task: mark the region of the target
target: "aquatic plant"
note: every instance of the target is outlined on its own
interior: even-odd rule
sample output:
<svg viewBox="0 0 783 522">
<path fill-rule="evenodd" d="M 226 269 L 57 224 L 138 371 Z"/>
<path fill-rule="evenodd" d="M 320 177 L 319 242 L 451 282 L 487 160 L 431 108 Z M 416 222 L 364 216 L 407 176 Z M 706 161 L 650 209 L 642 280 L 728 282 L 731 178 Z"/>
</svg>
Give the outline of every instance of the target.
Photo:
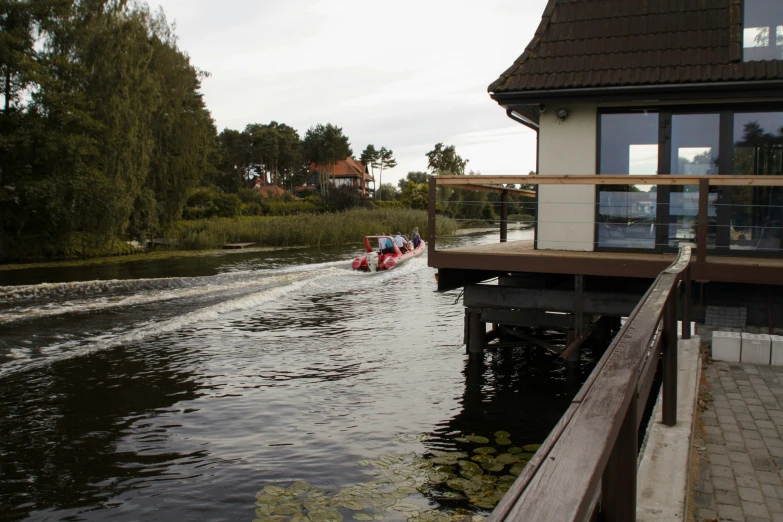
<svg viewBox="0 0 783 522">
<path fill-rule="evenodd" d="M 369 468 L 375 479 L 364 483 L 352 485 L 335 492 L 326 492 L 301 480 L 288 485 L 266 485 L 256 496 L 256 522 L 341 522 L 347 517 L 365 521 L 403 518 L 411 522 L 483 521 L 487 511 L 493 509 L 523 470 L 532 454 L 522 450 L 539 446 L 529 445 L 503 452 L 504 444 L 499 448 L 484 445 L 472 448 L 472 452 L 453 450 L 431 450 L 420 456 L 413 452 L 383 455 L 374 460 L 360 460 L 358 465 Z M 486 444 L 490 438 L 472 434 L 455 438 L 455 441 L 467 444 Z M 496 432 L 495 440 L 511 441 L 508 432 Z M 437 501 L 440 507 L 432 509 L 429 500 Z M 427 440 L 425 436 L 417 440 Z"/>
<path fill-rule="evenodd" d="M 427 238 L 427 215 L 425 211 L 402 208 L 383 209 L 354 209 L 339 213 L 303 214 L 281 217 L 247 216 L 233 219 L 223 218 L 180 221 L 168 237 L 178 240 L 180 248 L 191 249 L 221 248 L 224 243 L 255 242 L 262 246 L 316 246 L 346 244 L 359 242 L 366 235 L 398 232 L 409 233 L 415 227 L 419 228 L 423 237 Z M 437 222 L 437 235 L 451 235 L 457 231 L 457 222 L 447 218 L 439 218 Z"/>
</svg>

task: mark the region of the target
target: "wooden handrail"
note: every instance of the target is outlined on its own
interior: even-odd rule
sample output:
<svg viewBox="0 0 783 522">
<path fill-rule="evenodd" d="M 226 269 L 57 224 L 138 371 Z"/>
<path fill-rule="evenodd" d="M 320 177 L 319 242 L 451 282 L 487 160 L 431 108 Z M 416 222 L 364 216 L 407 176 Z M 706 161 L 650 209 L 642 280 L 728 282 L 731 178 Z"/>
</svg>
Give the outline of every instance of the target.
<svg viewBox="0 0 783 522">
<path fill-rule="evenodd" d="M 680 295 L 678 282 L 689 279 L 686 275 L 690 267 L 691 251 L 690 246 L 682 246 L 676 261 L 659 275 L 635 309 L 559 422 L 491 515 L 489 520 L 539 521 L 543 520 L 574 521 L 588 520 L 593 514 L 594 501 L 601 485 L 601 509 L 604 519 L 610 522 L 635 520 L 637 447 L 638 410 L 644 407 L 650 389 L 646 385 L 655 369 L 662 347 L 664 363 L 663 389 L 664 397 L 663 417 L 667 424 L 676 423 L 676 302 Z"/>
<path fill-rule="evenodd" d="M 547 185 L 551 184 L 564 185 L 576 184 L 595 185 L 698 185 L 702 179 L 708 180 L 709 186 L 783 186 L 783 176 L 705 175 L 638 175 L 616 174 L 601 174 L 599 175 L 472 175 L 464 176 L 434 176 L 435 183 L 440 186 L 449 186 L 470 185 L 501 189 L 496 185 L 518 184 Z"/>
</svg>

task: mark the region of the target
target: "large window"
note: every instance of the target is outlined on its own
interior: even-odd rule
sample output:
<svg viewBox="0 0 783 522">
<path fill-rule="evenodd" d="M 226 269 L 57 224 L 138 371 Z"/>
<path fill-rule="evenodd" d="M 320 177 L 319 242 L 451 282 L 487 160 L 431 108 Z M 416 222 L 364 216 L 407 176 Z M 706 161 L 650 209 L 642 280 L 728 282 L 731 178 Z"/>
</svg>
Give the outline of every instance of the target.
<svg viewBox="0 0 783 522">
<path fill-rule="evenodd" d="M 718 167 L 720 116 L 716 114 L 676 114 L 672 116 L 671 158 L 671 174 L 688 175 L 705 175 L 718 174 Z M 669 198 L 669 228 L 668 232 L 669 246 L 677 247 L 682 243 L 696 244 L 698 205 L 698 184 L 672 187 Z M 709 219 L 707 243 L 709 248 L 715 246 L 717 230 L 717 214 L 715 204 L 718 194 L 716 189 L 710 192 L 708 212 Z"/>
<path fill-rule="evenodd" d="M 600 186 L 598 196 L 598 246 L 605 248 L 628 248 L 651 249 L 655 248 L 656 229 L 655 225 L 656 207 L 655 186 L 630 184 L 625 186 Z M 656 175 L 658 167 L 658 132 L 659 120 L 658 113 L 645 111 L 639 113 L 601 114 L 600 174 Z"/>
<path fill-rule="evenodd" d="M 783 0 L 745 0 L 744 6 L 743 57 L 744 61 L 767 60 L 778 60 L 783 59 Z"/>
<path fill-rule="evenodd" d="M 780 187 L 733 187 L 731 193 L 730 249 L 735 250 L 748 250 L 777 251 L 781 245 L 781 238 L 783 191 Z M 753 113 L 736 113 L 734 119 L 734 142 L 733 173 L 740 175 L 783 175 L 783 112 L 755 112 Z"/>
</svg>

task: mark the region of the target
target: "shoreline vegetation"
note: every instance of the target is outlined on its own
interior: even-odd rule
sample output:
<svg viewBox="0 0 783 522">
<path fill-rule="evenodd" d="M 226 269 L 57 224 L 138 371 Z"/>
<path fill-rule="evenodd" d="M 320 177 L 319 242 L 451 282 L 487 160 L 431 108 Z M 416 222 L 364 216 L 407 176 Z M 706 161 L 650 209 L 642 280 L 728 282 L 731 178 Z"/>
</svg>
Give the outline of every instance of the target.
<svg viewBox="0 0 783 522">
<path fill-rule="evenodd" d="M 415 227 L 419 228 L 423 237 L 427 237 L 427 211 L 405 208 L 377 208 L 373 209 L 353 209 L 342 212 L 315 214 L 299 214 L 284 216 L 244 216 L 233 218 L 215 218 L 178 221 L 167 238 L 174 243 L 169 247 L 158 247 L 150 251 L 142 252 L 120 242 L 124 249 L 114 242 L 106 245 L 106 250 L 95 247 L 87 255 L 64 257 L 57 260 L 22 261 L 18 263 L 0 264 L 0 270 L 129 262 L 143 260 L 151 260 L 169 257 L 205 255 L 207 250 L 220 250 L 214 255 L 244 252 L 249 250 L 222 250 L 226 243 L 257 242 L 257 249 L 329 246 L 361 243 L 364 236 L 385 233 L 393 234 L 399 231 L 407 235 Z M 437 235 L 453 235 L 458 229 L 458 221 L 441 216 L 437 221 Z"/>
</svg>

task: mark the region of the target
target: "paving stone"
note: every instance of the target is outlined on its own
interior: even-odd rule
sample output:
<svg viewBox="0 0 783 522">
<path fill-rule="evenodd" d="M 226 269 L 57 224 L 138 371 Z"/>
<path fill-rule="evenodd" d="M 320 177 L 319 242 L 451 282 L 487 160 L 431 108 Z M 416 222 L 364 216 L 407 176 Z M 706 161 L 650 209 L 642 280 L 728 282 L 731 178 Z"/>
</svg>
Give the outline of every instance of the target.
<svg viewBox="0 0 783 522">
<path fill-rule="evenodd" d="M 718 515 L 717 512 L 711 509 L 706 509 L 700 508 L 696 510 L 697 518 L 698 522 L 705 520 L 717 520 Z"/>
<path fill-rule="evenodd" d="M 728 442 L 738 442 L 743 443 L 744 439 L 741 433 L 736 433 L 728 432 L 723 434 L 724 435 L 724 439 Z"/>
<path fill-rule="evenodd" d="M 773 472 L 765 471 L 758 471 L 756 475 L 760 483 L 765 484 L 769 484 L 775 486 L 780 486 L 781 482 L 780 478 L 777 473 Z"/>
<path fill-rule="evenodd" d="M 783 448 L 779 447 L 768 447 L 770 454 L 774 457 L 783 457 Z"/>
<path fill-rule="evenodd" d="M 777 489 L 774 485 L 766 484 L 761 484 L 761 491 L 767 502 L 771 499 L 778 499 L 778 493 Z"/>
<path fill-rule="evenodd" d="M 746 430 L 742 430 L 741 433 L 745 439 L 751 439 L 760 440 L 762 439 L 760 433 L 755 429 L 748 429 Z"/>
<path fill-rule="evenodd" d="M 750 460 L 749 456 L 745 453 L 737 451 L 729 451 L 728 454 L 729 461 L 733 462 L 744 463 L 750 464 Z"/>
<path fill-rule="evenodd" d="M 731 465 L 734 475 L 739 476 L 747 475 L 752 476 L 754 475 L 754 470 L 751 464 L 745 463 L 736 462 L 732 462 Z"/>
<path fill-rule="evenodd" d="M 771 498 L 770 496 L 765 499 L 765 504 L 770 512 L 771 514 L 778 513 L 783 513 L 783 504 L 780 499 Z"/>
<path fill-rule="evenodd" d="M 777 467 L 772 459 L 768 457 L 751 457 L 752 464 L 754 469 L 758 472 L 764 471 L 769 472 L 774 471 Z"/>
<path fill-rule="evenodd" d="M 764 504 L 759 502 L 754 502 L 742 501 L 742 509 L 746 516 L 760 517 L 769 519 L 770 515 L 768 510 Z"/>
<path fill-rule="evenodd" d="M 740 506 L 740 499 L 739 494 L 735 491 L 729 491 L 720 489 L 716 489 L 714 497 L 716 502 L 720 504 Z"/>
<path fill-rule="evenodd" d="M 731 468 L 727 466 L 721 465 L 717 465 L 712 462 L 711 473 L 714 480 L 716 477 L 727 478 L 733 478 L 733 472 Z"/>
<path fill-rule="evenodd" d="M 699 508 L 713 509 L 715 506 L 713 496 L 712 494 L 700 492 L 696 492 L 693 496 L 694 505 Z"/>
<path fill-rule="evenodd" d="M 756 487 L 738 487 L 738 492 L 741 500 L 746 501 L 762 503 L 764 498 L 760 489 Z"/>
<path fill-rule="evenodd" d="M 735 478 L 736 483 L 739 488 L 751 488 L 755 490 L 760 490 L 759 484 L 756 478 L 752 476 L 741 476 Z M 742 494 L 740 494 L 740 495 L 742 499 Z M 750 500 L 749 498 L 745 500 Z"/>
<path fill-rule="evenodd" d="M 718 504 L 717 509 L 718 514 L 721 520 L 734 521 L 744 521 L 745 516 L 742 510 L 739 506 L 731 505 Z"/>
<path fill-rule="evenodd" d="M 729 477 L 723 477 L 717 476 L 713 478 L 713 484 L 716 490 L 722 490 L 731 491 L 736 489 L 736 484 L 733 476 Z"/>
<path fill-rule="evenodd" d="M 750 517 L 746 516 L 745 521 L 746 522 L 770 522 L 771 519 L 767 517 L 762 518 L 758 517 Z"/>
</svg>

